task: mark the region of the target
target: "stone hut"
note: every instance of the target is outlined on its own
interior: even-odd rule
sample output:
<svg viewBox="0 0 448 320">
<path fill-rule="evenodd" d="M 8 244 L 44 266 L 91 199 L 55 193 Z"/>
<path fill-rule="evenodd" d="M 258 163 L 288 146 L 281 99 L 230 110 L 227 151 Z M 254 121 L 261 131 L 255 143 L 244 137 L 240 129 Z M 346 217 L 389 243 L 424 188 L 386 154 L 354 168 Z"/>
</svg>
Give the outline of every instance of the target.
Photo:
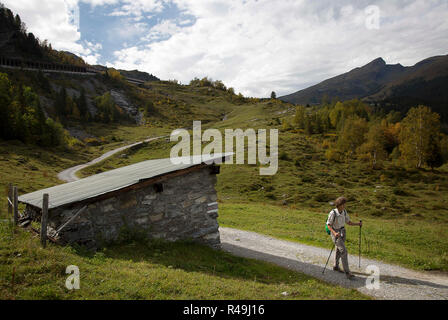
<svg viewBox="0 0 448 320">
<path fill-rule="evenodd" d="M 217 197 L 215 188 L 216 176 L 219 172 L 219 167 L 215 164 L 223 161 L 231 154 L 218 154 L 203 162 L 197 161 L 190 164 L 175 164 L 169 159 L 150 160 L 88 177 L 83 179 L 30 193 L 19 197 L 19 202 L 26 204 L 25 215 L 39 222 L 41 217 L 43 194 L 49 194 L 48 235 L 64 244 L 78 243 L 91 249 L 95 249 L 112 242 L 119 240 L 123 232 L 136 232 L 150 239 L 159 238 L 171 241 L 188 239 L 200 242 L 215 248 L 220 248 L 220 238 L 217 219 L 218 213 Z"/>
</svg>

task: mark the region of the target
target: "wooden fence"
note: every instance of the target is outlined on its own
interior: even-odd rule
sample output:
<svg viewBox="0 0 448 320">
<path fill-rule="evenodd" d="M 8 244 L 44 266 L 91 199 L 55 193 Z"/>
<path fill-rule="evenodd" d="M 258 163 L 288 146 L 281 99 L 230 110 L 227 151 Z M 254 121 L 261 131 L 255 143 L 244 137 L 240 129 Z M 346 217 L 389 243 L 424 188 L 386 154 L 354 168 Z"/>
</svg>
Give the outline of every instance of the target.
<svg viewBox="0 0 448 320">
<path fill-rule="evenodd" d="M 25 215 L 19 213 L 18 206 L 18 190 L 17 186 L 13 186 L 10 182 L 8 193 L 8 217 L 13 216 L 14 225 L 18 227 L 20 219 Z M 41 220 L 41 224 L 40 233 L 41 243 L 44 248 L 46 247 L 47 235 L 48 206 L 49 204 L 49 194 L 43 194 L 42 211 Z"/>
</svg>

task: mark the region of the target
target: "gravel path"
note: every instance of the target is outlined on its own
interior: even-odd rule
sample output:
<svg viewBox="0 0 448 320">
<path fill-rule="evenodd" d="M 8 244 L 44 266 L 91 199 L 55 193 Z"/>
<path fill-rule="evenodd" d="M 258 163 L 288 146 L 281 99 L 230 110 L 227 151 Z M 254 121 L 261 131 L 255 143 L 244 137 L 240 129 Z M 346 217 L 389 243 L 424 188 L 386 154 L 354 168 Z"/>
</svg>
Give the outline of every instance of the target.
<svg viewBox="0 0 448 320">
<path fill-rule="evenodd" d="M 87 163 L 66 169 L 58 174 L 58 178 L 63 181 L 68 182 L 72 182 L 80 179 L 76 175 L 77 172 L 87 167 L 95 164 L 117 153 L 135 146 L 161 138 L 166 136 L 161 137 L 157 137 L 151 138 L 129 145 L 124 146 L 110 151 L 105 153 L 99 157 Z"/>
<path fill-rule="evenodd" d="M 356 275 L 356 280 L 348 280 L 343 273 L 332 271 L 332 264 L 334 260 L 334 250 L 327 269 L 323 275 L 322 272 L 330 252 L 329 250 L 293 242 L 280 240 L 267 236 L 251 232 L 221 227 L 220 233 L 223 250 L 227 251 L 235 255 L 270 262 L 286 268 L 304 273 L 327 282 L 349 288 L 354 288 L 363 293 L 378 299 L 386 299 L 390 300 L 403 299 L 423 300 L 427 299 L 448 300 L 448 275 L 425 272 L 419 272 L 369 259 L 361 258 L 361 269 L 358 268 L 358 255 L 349 255 L 350 270 Z M 367 278 L 370 274 L 365 271 L 368 265 L 378 266 L 380 272 L 379 289 L 367 290 L 366 283 Z"/>
<path fill-rule="evenodd" d="M 356 289 L 365 294 L 378 299 L 415 299 L 420 300 L 427 299 L 448 300 L 448 275 L 425 272 L 419 272 L 369 259 L 361 258 L 361 268 L 358 269 L 358 256 L 349 255 L 350 270 L 357 276 L 356 280 L 347 280 L 344 274 L 332 271 L 332 265 L 334 258 L 334 250 L 326 271 L 321 274 L 329 254 L 329 250 L 293 242 L 275 239 L 271 237 L 252 232 L 220 227 L 220 233 L 223 250 L 227 251 L 235 255 L 270 262 L 289 269 L 303 273 L 333 284 Z M 89 162 L 65 170 L 58 174 L 58 179 L 69 182 L 79 180 L 75 173 L 80 170 L 103 160 L 117 153 L 137 145 L 164 137 L 147 138 L 146 140 L 112 150 Z M 380 272 L 380 288 L 369 290 L 366 286 L 366 279 L 371 274 L 366 273 L 366 267 L 372 265 L 378 267 Z"/>
</svg>

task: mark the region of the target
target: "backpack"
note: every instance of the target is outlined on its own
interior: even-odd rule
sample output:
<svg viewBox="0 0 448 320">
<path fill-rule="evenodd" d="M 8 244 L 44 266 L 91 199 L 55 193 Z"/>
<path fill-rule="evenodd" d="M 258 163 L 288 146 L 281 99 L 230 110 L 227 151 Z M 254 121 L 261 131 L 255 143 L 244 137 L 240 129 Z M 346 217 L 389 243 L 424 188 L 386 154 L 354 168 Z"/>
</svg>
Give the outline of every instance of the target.
<svg viewBox="0 0 448 320">
<path fill-rule="evenodd" d="M 326 219 L 325 221 L 325 229 L 327 234 L 330 235 L 331 233 L 331 231 L 330 231 L 326 222 L 328 221 Z"/>
<path fill-rule="evenodd" d="M 328 235 L 331 235 L 331 232 L 328 227 L 327 222 L 328 218 L 326 221 L 325 219 L 325 230 Z M 334 208 L 333 210 L 330 212 L 333 212 Z"/>
</svg>

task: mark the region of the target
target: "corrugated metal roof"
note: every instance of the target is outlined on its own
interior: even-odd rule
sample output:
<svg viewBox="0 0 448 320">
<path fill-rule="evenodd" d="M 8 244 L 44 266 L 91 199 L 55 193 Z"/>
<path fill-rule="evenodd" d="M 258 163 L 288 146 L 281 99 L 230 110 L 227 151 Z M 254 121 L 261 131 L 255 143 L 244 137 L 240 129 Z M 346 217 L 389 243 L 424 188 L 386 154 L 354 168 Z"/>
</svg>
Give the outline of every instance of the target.
<svg viewBox="0 0 448 320">
<path fill-rule="evenodd" d="M 176 164 L 172 162 L 170 158 L 144 161 L 135 164 L 98 174 L 72 182 L 59 185 L 23 195 L 18 198 L 19 201 L 42 209 L 42 202 L 43 194 L 49 193 L 49 209 L 54 208 L 88 199 L 127 187 L 138 183 L 142 180 L 164 175 L 172 172 L 192 167 L 205 162 L 209 165 L 209 161 L 230 157 L 234 153 L 226 153 L 224 154 L 217 154 L 210 157 L 199 159 L 200 156 L 176 158 L 179 159 L 190 159 L 190 164 Z"/>
</svg>

